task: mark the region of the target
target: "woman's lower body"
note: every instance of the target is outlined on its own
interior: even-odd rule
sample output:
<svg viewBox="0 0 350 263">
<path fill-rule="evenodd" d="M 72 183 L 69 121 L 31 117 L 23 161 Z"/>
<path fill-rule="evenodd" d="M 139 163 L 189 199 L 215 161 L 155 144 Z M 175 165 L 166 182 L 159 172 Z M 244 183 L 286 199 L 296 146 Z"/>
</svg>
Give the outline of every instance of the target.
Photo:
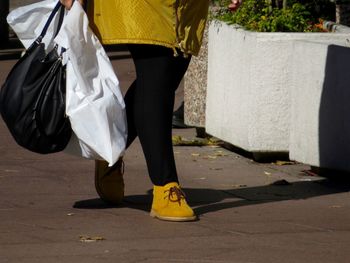
<svg viewBox="0 0 350 263">
<path fill-rule="evenodd" d="M 178 221 L 187 221 L 195 219 L 194 213 L 188 206 L 181 190 L 178 184 L 178 179 L 174 157 L 172 142 L 172 119 L 175 96 L 175 92 L 181 81 L 188 67 L 190 61 L 190 57 L 185 57 L 181 54 L 175 57 L 173 50 L 162 46 L 138 44 L 130 44 L 128 47 L 134 61 L 136 72 L 136 79 L 128 90 L 125 96 L 126 109 L 128 125 L 128 136 L 127 147 L 129 147 L 136 137 L 139 137 L 146 161 L 150 178 L 154 185 L 153 194 L 153 201 L 151 215 L 165 220 Z M 104 171 L 100 177 L 105 177 L 109 188 L 113 184 L 121 189 L 122 182 L 111 176 L 103 176 L 103 173 L 113 175 L 113 169 L 107 173 L 109 169 L 105 166 Z M 103 196 L 103 189 L 97 181 L 96 188 L 102 198 Z M 121 169 L 121 163 L 117 163 L 118 169 L 115 169 L 114 174 L 122 174 Z M 100 173 L 96 169 L 96 174 Z M 118 197 L 122 196 L 119 192 Z M 124 190 L 124 183 L 122 187 Z"/>
<path fill-rule="evenodd" d="M 172 118 L 175 96 L 175 92 L 181 81 L 188 67 L 191 58 L 185 58 L 181 56 L 174 57 L 172 49 L 153 45 L 135 45 L 127 45 L 134 61 L 136 72 L 136 79 L 127 92 L 125 98 L 126 108 L 128 123 L 128 137 L 127 148 L 138 135 L 145 157 L 150 177 L 154 185 L 162 186 L 171 182 L 178 182 L 172 144 Z"/>
</svg>

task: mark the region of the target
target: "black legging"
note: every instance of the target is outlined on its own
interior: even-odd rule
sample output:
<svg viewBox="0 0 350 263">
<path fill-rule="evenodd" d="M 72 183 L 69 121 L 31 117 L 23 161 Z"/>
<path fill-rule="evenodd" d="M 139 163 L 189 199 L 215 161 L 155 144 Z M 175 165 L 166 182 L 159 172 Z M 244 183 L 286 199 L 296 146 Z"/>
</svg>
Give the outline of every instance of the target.
<svg viewBox="0 0 350 263">
<path fill-rule="evenodd" d="M 178 180 L 172 144 L 172 118 L 175 96 L 175 92 L 181 81 L 188 67 L 190 61 L 190 57 L 186 58 L 179 52 L 179 56 L 175 57 L 172 49 L 154 45 L 132 44 L 128 47 L 133 59 L 136 70 L 136 79 L 128 90 L 125 97 L 126 109 L 128 125 L 128 139 L 127 146 L 128 148 L 137 136 L 138 136 L 142 146 L 151 180 L 154 185 L 162 186 L 170 182 L 178 182 Z"/>
</svg>

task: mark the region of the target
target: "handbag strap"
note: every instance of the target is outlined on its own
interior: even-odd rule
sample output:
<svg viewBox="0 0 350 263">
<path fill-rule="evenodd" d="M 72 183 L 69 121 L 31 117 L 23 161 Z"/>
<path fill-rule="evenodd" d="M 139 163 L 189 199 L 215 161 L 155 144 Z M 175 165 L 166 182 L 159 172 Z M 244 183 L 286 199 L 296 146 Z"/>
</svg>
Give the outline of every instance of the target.
<svg viewBox="0 0 350 263">
<path fill-rule="evenodd" d="M 62 5 L 60 12 L 59 18 L 57 26 L 56 32 L 54 36 L 55 37 L 57 36 L 59 32 L 62 25 L 65 14 L 64 6 Z"/>
<path fill-rule="evenodd" d="M 61 13 L 60 15 L 58 24 L 55 36 L 57 35 L 62 24 L 64 16 L 64 7 L 59 0 L 58 2 L 53 10 L 50 15 L 41 33 L 37 39 L 36 42 L 41 43 L 42 40 L 46 34 L 49 27 L 55 16 L 57 12 L 61 9 Z"/>
</svg>

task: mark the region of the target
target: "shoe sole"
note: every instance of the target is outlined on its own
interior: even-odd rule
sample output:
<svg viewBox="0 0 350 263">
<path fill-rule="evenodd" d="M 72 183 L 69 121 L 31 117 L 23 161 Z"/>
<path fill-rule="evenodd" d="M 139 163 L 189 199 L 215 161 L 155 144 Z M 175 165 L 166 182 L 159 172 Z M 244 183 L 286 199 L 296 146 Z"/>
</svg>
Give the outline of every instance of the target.
<svg viewBox="0 0 350 263">
<path fill-rule="evenodd" d="M 164 221 L 179 222 L 186 222 L 197 221 L 198 219 L 198 217 L 197 216 L 187 217 L 173 217 L 161 216 L 154 211 L 152 210 L 150 213 L 150 215 L 151 217 L 159 219 Z"/>
</svg>

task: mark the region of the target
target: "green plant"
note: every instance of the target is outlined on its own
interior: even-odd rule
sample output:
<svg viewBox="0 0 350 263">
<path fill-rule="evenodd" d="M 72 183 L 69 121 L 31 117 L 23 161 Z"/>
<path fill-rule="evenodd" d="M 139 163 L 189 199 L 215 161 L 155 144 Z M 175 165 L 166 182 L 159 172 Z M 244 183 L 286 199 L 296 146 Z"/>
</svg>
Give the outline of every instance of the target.
<svg viewBox="0 0 350 263">
<path fill-rule="evenodd" d="M 254 0 L 244 0 L 242 6 L 238 11 L 232 13 L 226 8 L 230 0 L 213 0 L 216 7 L 213 16 L 230 24 L 238 24 L 249 30 L 261 32 L 319 32 L 324 30 L 321 25 L 322 19 L 332 19 L 334 15 L 334 5 L 327 0 Z"/>
</svg>

